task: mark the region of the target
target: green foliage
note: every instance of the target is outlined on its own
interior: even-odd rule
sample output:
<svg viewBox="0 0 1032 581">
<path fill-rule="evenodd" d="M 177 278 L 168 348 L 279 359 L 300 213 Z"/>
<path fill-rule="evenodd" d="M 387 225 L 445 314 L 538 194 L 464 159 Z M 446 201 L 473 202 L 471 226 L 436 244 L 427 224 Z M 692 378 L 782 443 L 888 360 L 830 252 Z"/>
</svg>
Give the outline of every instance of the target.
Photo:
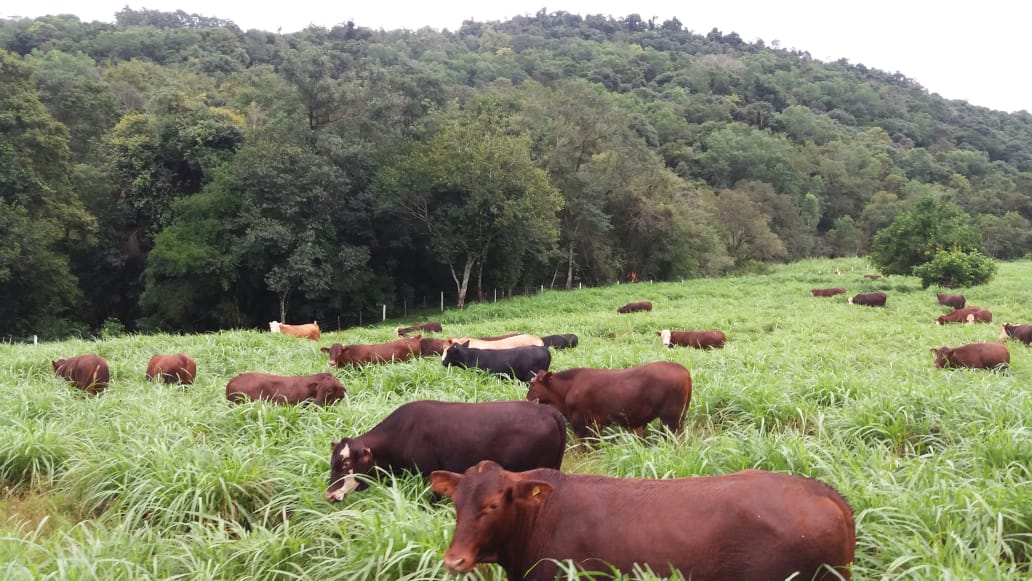
<svg viewBox="0 0 1032 581">
<path fill-rule="evenodd" d="M 870 256 L 872 261 L 884 274 L 911 274 L 914 268 L 931 261 L 942 251 L 947 249 L 964 252 L 979 251 L 981 247 L 978 231 L 970 215 L 951 202 L 931 196 L 925 196 L 918 200 L 912 207 L 898 215 L 889 226 L 878 232 L 871 243 Z"/>
<path fill-rule="evenodd" d="M 949 284 L 963 287 L 967 287 L 985 284 L 990 281 L 996 272 L 997 268 L 995 263 L 992 259 L 977 251 L 949 250 L 944 250 L 937 253 L 931 261 L 913 268 L 913 275 L 920 277 L 923 289 L 935 284 L 942 286 Z"/>
</svg>

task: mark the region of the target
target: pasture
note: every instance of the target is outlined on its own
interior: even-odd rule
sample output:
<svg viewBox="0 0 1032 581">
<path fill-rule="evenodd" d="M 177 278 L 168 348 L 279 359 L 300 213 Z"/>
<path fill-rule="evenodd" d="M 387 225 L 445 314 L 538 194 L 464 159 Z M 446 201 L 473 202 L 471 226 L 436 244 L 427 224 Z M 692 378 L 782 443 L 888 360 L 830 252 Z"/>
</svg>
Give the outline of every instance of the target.
<svg viewBox="0 0 1032 581">
<path fill-rule="evenodd" d="M 670 435 L 653 425 L 642 440 L 613 429 L 593 448 L 571 440 L 563 470 L 631 477 L 691 476 L 759 468 L 819 478 L 843 492 L 855 510 L 858 540 L 855 579 L 1011 579 L 1028 577 L 1032 550 L 1032 348 L 1010 341 L 1011 369 L 1003 372 L 934 369 L 929 348 L 998 340 L 1002 322 L 1032 323 L 1032 262 L 1002 263 L 992 284 L 957 291 L 994 314 L 993 324 L 935 326 L 935 317 L 948 311 L 912 277 L 863 278 L 871 269 L 863 259 L 808 261 L 781 266 L 770 274 L 554 292 L 426 315 L 422 320 L 441 320 L 448 336 L 480 336 L 519 331 L 537 334 L 578 333 L 580 347 L 553 353 L 552 371 L 580 366 L 618 368 L 659 360 L 682 362 L 692 373 L 694 388 L 684 435 Z M 331 442 L 367 431 L 400 404 L 416 399 L 479 401 L 524 398 L 526 385 L 440 364 L 439 357 L 354 369 L 330 369 L 320 345 L 390 341 L 397 320 L 380 325 L 325 333 L 318 343 L 256 330 L 189 336 L 161 335 L 0 347 L 0 579 L 179 579 L 416 580 L 449 578 L 440 561 L 455 525 L 451 503 L 435 500 L 420 477 L 399 477 L 333 504 L 325 500 Z M 329 407 L 226 403 L 225 386 L 230 377 L 249 370 L 288 375 L 331 371 L 346 385 L 349 397 Z M 50 359 L 91 352 L 105 356 L 111 367 L 111 387 L 92 399 L 53 375 Z M 143 374 L 151 354 L 188 353 L 198 362 L 197 382 L 189 387 L 148 383 Z M 664 349 L 656 330 L 723 329 L 729 340 L 723 350 Z M 889 294 L 885 309 L 847 305 L 846 296 L 877 289 Z M 616 307 L 639 299 L 653 302 L 652 312 L 616 314 Z M 846 286 L 848 294 L 814 299 L 811 287 Z M 500 569 L 492 565 L 471 578 L 504 579 Z"/>
</svg>

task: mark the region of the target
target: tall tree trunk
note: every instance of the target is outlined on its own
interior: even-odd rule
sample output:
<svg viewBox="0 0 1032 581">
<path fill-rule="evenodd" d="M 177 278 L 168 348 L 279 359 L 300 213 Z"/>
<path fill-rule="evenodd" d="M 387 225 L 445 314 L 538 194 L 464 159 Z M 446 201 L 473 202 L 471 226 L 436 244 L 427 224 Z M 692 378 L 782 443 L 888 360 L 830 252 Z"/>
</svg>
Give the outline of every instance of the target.
<svg viewBox="0 0 1032 581">
<path fill-rule="evenodd" d="M 280 317 L 279 321 L 282 323 L 286 323 L 286 313 L 287 303 L 288 297 L 290 293 L 289 289 L 280 293 Z"/>
<path fill-rule="evenodd" d="M 454 265 L 449 262 L 449 268 L 457 287 L 457 308 L 464 309 L 466 296 L 468 289 L 468 285 L 474 263 L 475 263 L 475 257 L 467 255 L 465 264 L 463 270 L 463 274 L 461 282 L 455 271 Z"/>
<path fill-rule="evenodd" d="M 572 287 L 573 272 L 574 260 L 574 243 L 571 239 L 569 247 L 568 264 L 568 268 L 566 280 L 566 290 L 570 290 Z"/>
</svg>

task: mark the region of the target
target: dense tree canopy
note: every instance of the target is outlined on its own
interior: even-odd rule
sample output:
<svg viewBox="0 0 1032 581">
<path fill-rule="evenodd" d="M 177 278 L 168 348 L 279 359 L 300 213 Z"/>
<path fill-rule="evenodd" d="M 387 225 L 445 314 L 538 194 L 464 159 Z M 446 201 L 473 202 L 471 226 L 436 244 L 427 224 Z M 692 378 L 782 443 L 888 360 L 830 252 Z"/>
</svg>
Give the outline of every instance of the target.
<svg viewBox="0 0 1032 581">
<path fill-rule="evenodd" d="M 1005 114 L 931 94 L 912 79 L 847 61 L 821 62 L 803 50 L 788 50 L 714 29 L 699 35 L 688 22 L 541 11 L 499 22 L 466 21 L 458 30 L 371 30 L 355 22 L 285 34 L 241 29 L 218 17 L 124 8 L 113 25 L 63 16 L 0 20 L 0 296 L 0 334 L 72 333 L 118 318 L 127 328 L 206 329 L 260 324 L 271 319 L 359 322 L 381 304 L 410 304 L 445 291 L 457 305 L 487 289 L 610 283 L 635 272 L 640 278 L 673 279 L 751 269 L 756 262 L 869 253 L 888 272 L 908 272 L 943 248 L 956 252 L 980 249 L 993 258 L 1019 258 L 1032 252 L 1032 114 Z"/>
</svg>

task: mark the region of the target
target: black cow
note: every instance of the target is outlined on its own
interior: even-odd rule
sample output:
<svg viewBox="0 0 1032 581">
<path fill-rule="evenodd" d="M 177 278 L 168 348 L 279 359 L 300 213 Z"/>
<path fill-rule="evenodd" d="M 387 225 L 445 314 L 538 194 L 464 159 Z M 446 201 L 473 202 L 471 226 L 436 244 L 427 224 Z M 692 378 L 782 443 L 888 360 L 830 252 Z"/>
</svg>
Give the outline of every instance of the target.
<svg viewBox="0 0 1032 581">
<path fill-rule="evenodd" d="M 466 342 L 453 344 L 442 354 L 442 361 L 445 366 L 453 365 L 465 368 L 478 368 L 494 374 L 503 374 L 522 381 L 530 381 L 538 371 L 547 371 L 551 361 L 551 351 L 545 346 L 528 346 L 494 350 L 470 348 Z"/>
<path fill-rule="evenodd" d="M 406 470 L 427 476 L 435 470 L 463 471 L 483 460 L 490 459 L 514 470 L 525 470 L 539 467 L 560 468 L 566 445 L 567 435 L 565 419 L 555 408 L 524 401 L 507 401 L 476 403 L 460 403 L 423 400 L 403 404 L 365 434 L 352 438 L 346 438 L 332 444 L 330 484 L 326 492 L 326 499 L 339 502 L 348 493 L 366 488 L 367 483 L 355 475 L 373 475 L 378 467 L 392 473 Z"/>
<path fill-rule="evenodd" d="M 881 307 L 885 307 L 887 297 L 884 292 L 876 291 L 878 292 L 861 293 L 849 298 L 847 302 L 850 304 L 855 304 L 864 306 Z"/>
<path fill-rule="evenodd" d="M 561 349 L 577 347 L 578 343 L 578 336 L 574 334 L 563 334 L 559 335 L 550 335 L 541 338 L 545 346 L 557 349 Z"/>
</svg>

